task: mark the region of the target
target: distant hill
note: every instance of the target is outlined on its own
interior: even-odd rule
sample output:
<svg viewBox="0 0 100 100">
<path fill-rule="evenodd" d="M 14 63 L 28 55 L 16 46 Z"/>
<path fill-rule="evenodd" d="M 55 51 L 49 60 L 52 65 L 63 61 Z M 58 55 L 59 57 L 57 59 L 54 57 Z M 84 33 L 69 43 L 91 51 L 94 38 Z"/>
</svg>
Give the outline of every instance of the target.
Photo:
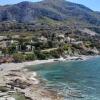
<svg viewBox="0 0 100 100">
<path fill-rule="evenodd" d="M 17 4 L 11 5 L 0 6 L 0 22 L 2 23 L 10 22 L 10 23 L 14 22 L 19 23 L 41 23 L 50 24 L 52 25 L 56 23 L 59 25 L 67 25 L 72 26 L 72 25 L 88 27 L 92 27 L 96 26 L 96 28 L 92 30 L 97 30 L 97 27 L 99 27 L 100 25 L 100 12 L 96 12 L 90 9 L 89 8 L 79 4 L 77 4 L 63 0 L 44 0 L 40 2 L 29 2 L 25 1 Z M 99 29 L 98 32 L 100 31 Z"/>
</svg>

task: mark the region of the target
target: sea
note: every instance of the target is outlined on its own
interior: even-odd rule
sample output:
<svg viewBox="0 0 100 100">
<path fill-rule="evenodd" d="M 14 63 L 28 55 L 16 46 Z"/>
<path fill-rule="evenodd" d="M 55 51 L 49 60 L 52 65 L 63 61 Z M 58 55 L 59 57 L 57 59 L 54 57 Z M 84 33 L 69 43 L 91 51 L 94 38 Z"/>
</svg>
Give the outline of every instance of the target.
<svg viewBox="0 0 100 100">
<path fill-rule="evenodd" d="M 64 100 L 100 100 L 100 57 L 96 57 L 83 61 L 70 61 L 58 62 L 42 64 L 37 65 L 29 67 L 29 70 L 37 72 L 40 77 L 46 81 L 44 88 L 46 88 L 54 90 L 58 93 L 64 96 Z"/>
</svg>

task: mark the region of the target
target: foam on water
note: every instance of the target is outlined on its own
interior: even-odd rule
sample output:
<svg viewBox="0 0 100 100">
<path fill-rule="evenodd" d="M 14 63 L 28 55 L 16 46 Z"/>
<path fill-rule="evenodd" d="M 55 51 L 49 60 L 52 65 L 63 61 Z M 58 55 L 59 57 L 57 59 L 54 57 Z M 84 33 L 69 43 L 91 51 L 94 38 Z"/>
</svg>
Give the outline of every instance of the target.
<svg viewBox="0 0 100 100">
<path fill-rule="evenodd" d="M 55 90 L 56 91 L 60 94 L 64 95 L 65 99 L 66 100 L 100 100 L 100 57 L 97 58 L 93 59 L 92 59 L 85 61 L 79 61 L 69 62 L 65 62 L 46 64 L 37 65 L 33 67 L 30 68 L 30 70 L 35 71 L 44 79 L 47 80 L 45 85 L 44 88 L 49 89 Z"/>
</svg>

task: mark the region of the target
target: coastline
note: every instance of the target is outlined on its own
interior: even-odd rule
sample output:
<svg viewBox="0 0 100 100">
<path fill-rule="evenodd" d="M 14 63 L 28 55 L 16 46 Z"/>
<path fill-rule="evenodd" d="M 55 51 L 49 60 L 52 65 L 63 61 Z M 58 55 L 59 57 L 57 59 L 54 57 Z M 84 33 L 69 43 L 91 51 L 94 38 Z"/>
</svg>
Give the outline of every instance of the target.
<svg viewBox="0 0 100 100">
<path fill-rule="evenodd" d="M 61 57 L 62 58 L 55 59 L 41 60 L 30 61 L 26 62 L 16 63 L 4 63 L 0 65 L 0 69 L 3 69 L 1 70 L 8 72 L 6 71 L 15 70 L 16 67 L 16 70 L 19 70 L 26 67 L 27 66 L 35 65 L 39 64 L 50 63 L 58 61 L 63 61 L 67 62 L 71 61 L 75 60 L 73 61 L 79 61 L 77 60 L 81 61 L 79 60 L 83 61 L 94 58 L 99 57 L 99 55 L 93 56 L 88 56 L 82 55 L 78 56 L 69 56 L 65 59 Z"/>
<path fill-rule="evenodd" d="M 1 64 L 0 67 L 0 86 L 5 86 L 6 84 L 11 82 L 12 79 L 14 83 L 15 79 L 19 80 L 20 81 L 24 84 L 26 82 L 28 85 L 31 84 L 30 87 L 24 88 L 26 89 L 22 89 L 18 88 L 21 86 L 20 85 L 19 83 L 19 87 L 17 87 L 17 91 L 18 91 L 25 94 L 26 97 L 30 97 L 32 100 L 36 99 L 37 100 L 41 100 L 42 97 L 44 99 L 42 100 L 62 100 L 63 97 L 59 96 L 56 94 L 57 97 L 54 99 L 55 97 L 56 96 L 49 91 L 40 89 L 42 88 L 41 85 L 41 81 L 40 81 L 38 76 L 36 72 L 30 72 L 25 69 L 25 67 L 27 67 L 33 65 L 48 63 L 51 63 L 59 61 L 64 62 L 62 61 L 66 62 L 82 60 L 83 61 L 97 57 L 100 57 L 98 56 L 86 56 L 82 55 L 80 56 L 76 56 L 78 57 L 72 56 L 74 57 L 69 56 L 65 59 L 61 57 L 62 58 L 56 59 L 40 60 L 31 61 L 29 62 L 15 63 L 11 63 Z M 35 89 L 37 91 L 36 93 L 31 91 Z M 39 94 L 43 93 L 42 96 Z M 34 96 L 32 95 L 29 94 L 34 94 Z M 44 97 L 43 95 L 45 95 L 45 99 Z M 53 98 L 52 96 L 53 94 L 54 96 Z M 59 98 L 61 99 L 57 99 L 57 98 Z M 33 97 L 35 96 L 36 98 Z M 15 90 L 14 92 L 16 92 Z"/>
</svg>

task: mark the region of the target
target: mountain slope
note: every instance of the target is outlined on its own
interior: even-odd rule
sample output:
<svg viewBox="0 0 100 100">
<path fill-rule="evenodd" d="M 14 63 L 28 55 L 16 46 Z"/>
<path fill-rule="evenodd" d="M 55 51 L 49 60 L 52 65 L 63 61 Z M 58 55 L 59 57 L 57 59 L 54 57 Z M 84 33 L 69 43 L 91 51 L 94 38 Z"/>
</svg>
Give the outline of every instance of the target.
<svg viewBox="0 0 100 100">
<path fill-rule="evenodd" d="M 27 2 L 27 1 L 12 5 L 2 6 L 0 6 L 0 22 L 5 21 L 15 21 L 23 23 L 23 22 L 26 23 L 34 22 L 44 18 L 48 18 L 56 21 L 61 21 L 65 22 L 70 21 L 70 20 L 74 22 L 75 21 L 77 23 L 84 23 L 88 25 L 95 25 L 99 26 L 100 24 L 100 17 L 99 13 L 97 13 L 86 7 L 82 5 L 69 2 L 68 2 L 64 0 L 43 0 L 43 1 L 35 3 L 31 2 Z"/>
</svg>

